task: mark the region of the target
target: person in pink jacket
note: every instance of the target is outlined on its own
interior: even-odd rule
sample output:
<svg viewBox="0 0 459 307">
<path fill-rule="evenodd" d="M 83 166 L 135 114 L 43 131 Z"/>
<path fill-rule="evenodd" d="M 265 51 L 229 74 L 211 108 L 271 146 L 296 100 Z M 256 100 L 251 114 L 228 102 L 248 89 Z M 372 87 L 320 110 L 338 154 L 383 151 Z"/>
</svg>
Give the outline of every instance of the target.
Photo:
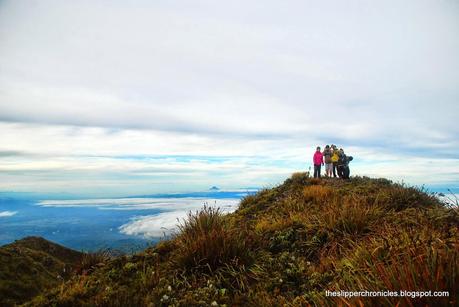
<svg viewBox="0 0 459 307">
<path fill-rule="evenodd" d="M 314 171 L 314 178 L 320 178 L 321 176 L 321 166 L 324 165 L 323 155 L 320 147 L 317 147 L 313 157 Z"/>
</svg>

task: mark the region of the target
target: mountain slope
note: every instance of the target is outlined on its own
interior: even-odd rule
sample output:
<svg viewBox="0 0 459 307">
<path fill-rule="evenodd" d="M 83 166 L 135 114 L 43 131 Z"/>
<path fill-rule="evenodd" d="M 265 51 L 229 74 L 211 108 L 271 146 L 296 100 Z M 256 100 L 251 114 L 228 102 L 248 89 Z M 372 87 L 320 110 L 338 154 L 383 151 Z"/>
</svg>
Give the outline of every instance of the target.
<svg viewBox="0 0 459 307">
<path fill-rule="evenodd" d="M 81 253 L 71 250 L 38 237 L 28 237 L 10 244 L 6 245 L 0 247 L 0 306 L 6 306 L 24 302 L 47 289 L 55 286 L 62 282 L 62 280 L 70 275 L 71 267 L 79 261 L 82 255 Z"/>
<path fill-rule="evenodd" d="M 376 306 L 401 304 L 410 305 L 446 306 L 456 304 L 459 287 L 458 233 L 459 225 L 458 208 L 448 208 L 435 197 L 419 189 L 396 184 L 384 179 L 354 178 L 348 181 L 329 179 L 309 179 L 306 174 L 297 173 L 277 187 L 261 191 L 244 199 L 235 213 L 224 215 L 214 208 L 206 208 L 198 213 L 190 214 L 187 220 L 181 223 L 179 233 L 173 238 L 134 256 L 118 257 L 83 275 L 76 275 L 61 288 L 46 292 L 27 304 L 31 306 L 65 305 L 72 306 L 207 306 L 211 305 L 252 306 L 307 306 L 334 306 L 338 304 Z M 428 297 L 418 298 L 402 297 L 348 298 L 326 297 L 325 290 L 359 291 L 401 290 L 416 291 L 449 291 L 449 297 Z"/>
</svg>

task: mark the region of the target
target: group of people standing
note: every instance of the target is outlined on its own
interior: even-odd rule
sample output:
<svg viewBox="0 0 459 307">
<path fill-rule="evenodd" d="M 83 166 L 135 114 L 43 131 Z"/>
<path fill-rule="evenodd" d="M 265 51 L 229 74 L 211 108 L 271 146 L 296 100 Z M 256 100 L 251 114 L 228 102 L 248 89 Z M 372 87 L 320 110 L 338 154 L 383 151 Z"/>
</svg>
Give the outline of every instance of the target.
<svg viewBox="0 0 459 307">
<path fill-rule="evenodd" d="M 325 164 L 325 177 L 337 177 L 345 179 L 349 179 L 350 171 L 349 166 L 349 162 L 353 160 L 353 156 L 347 156 L 342 148 L 338 149 L 337 146 L 332 144 L 333 145 L 326 145 L 322 153 L 320 145 L 317 147 L 315 152 L 313 156 L 314 172 L 314 178 L 321 178 L 321 166 Z"/>
</svg>

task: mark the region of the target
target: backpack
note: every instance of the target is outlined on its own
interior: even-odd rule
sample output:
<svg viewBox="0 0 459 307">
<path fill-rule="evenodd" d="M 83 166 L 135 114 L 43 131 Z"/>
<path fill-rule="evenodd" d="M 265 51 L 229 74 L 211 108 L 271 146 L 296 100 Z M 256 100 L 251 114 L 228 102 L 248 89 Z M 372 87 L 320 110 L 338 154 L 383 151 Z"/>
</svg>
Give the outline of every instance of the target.
<svg viewBox="0 0 459 307">
<path fill-rule="evenodd" d="M 335 163 L 336 162 L 338 162 L 339 158 L 339 154 L 337 150 L 334 150 L 332 153 L 331 161 Z"/>
<path fill-rule="evenodd" d="M 325 163 L 331 163 L 332 161 L 331 159 L 332 153 L 330 149 L 326 149 L 326 151 L 325 149 L 323 153 L 324 157 Z"/>
</svg>

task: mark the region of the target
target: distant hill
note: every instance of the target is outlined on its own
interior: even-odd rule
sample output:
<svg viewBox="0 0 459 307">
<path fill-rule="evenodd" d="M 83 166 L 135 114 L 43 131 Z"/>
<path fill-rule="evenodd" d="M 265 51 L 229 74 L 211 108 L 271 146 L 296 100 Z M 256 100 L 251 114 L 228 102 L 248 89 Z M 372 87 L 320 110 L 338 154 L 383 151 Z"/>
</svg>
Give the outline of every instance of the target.
<svg viewBox="0 0 459 307">
<path fill-rule="evenodd" d="M 28 237 L 10 244 L 6 245 L 0 247 L 0 306 L 8 306 L 24 302 L 47 289 L 54 287 L 70 276 L 73 267 L 80 261 L 82 254 L 38 237 Z"/>
<path fill-rule="evenodd" d="M 91 270 L 75 275 L 61 287 L 46 291 L 29 302 L 27 306 L 282 306 L 364 306 L 457 306 L 459 289 L 459 217 L 458 208 L 448 208 L 435 197 L 420 189 L 393 183 L 389 180 L 355 177 L 349 180 L 309 178 L 305 173 L 297 173 L 277 187 L 260 191 L 243 199 L 237 212 L 225 215 L 213 208 L 204 208 L 201 212 L 189 215 L 188 220 L 182 223 L 176 236 L 136 255 L 119 257 L 109 260 Z M 364 297 L 350 298 L 326 296 L 326 291 L 385 291 L 449 291 L 449 297 Z"/>
</svg>

